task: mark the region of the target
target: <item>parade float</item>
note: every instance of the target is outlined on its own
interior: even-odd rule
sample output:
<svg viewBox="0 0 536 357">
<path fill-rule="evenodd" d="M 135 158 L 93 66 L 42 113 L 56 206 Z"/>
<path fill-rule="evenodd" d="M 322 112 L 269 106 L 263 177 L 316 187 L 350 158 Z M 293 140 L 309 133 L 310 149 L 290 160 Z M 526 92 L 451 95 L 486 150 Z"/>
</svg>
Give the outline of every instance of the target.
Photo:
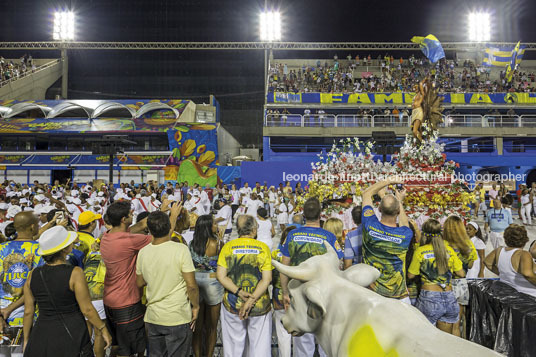
<svg viewBox="0 0 536 357">
<path fill-rule="evenodd" d="M 444 219 L 450 215 L 458 215 L 464 218 L 470 215 L 470 204 L 474 199 L 464 183 L 454 177 L 455 169 L 460 166 L 452 160 L 448 161 L 444 152 L 444 145 L 438 142 L 438 125 L 442 122 L 440 99 L 430 80 L 426 79 L 417 86 L 412 108 L 412 135 L 406 135 L 406 140 L 398 152 L 391 156 L 390 161 L 384 162 L 378 159 L 374 160 L 374 141 L 361 142 L 358 138 L 346 138 L 334 143 L 330 151 L 319 154 L 317 162 L 312 163 L 313 179 L 309 183 L 309 190 L 304 199 L 316 196 L 324 205 L 323 213 L 325 217 L 340 214 L 347 203 L 361 204 L 361 192 L 373 183 L 398 175 L 403 181 L 407 194 L 404 203 L 407 214 L 413 219 L 420 221 L 426 218 Z"/>
</svg>

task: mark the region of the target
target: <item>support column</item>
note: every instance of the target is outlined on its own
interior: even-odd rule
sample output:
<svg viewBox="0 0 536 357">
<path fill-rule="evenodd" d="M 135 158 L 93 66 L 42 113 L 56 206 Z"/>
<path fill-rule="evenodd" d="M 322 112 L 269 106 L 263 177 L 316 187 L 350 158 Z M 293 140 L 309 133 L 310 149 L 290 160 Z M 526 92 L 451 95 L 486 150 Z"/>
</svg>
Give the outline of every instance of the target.
<svg viewBox="0 0 536 357">
<path fill-rule="evenodd" d="M 61 95 L 62 99 L 67 99 L 68 97 L 68 61 L 67 50 L 63 47 L 61 50 L 62 73 L 61 91 Z"/>
<path fill-rule="evenodd" d="M 496 137 L 495 139 L 494 137 L 495 144 L 497 151 L 498 155 L 503 155 L 503 138 L 501 137 Z"/>
<path fill-rule="evenodd" d="M 467 153 L 468 151 L 468 141 L 466 138 L 465 140 L 461 140 L 461 152 L 463 153 Z"/>
</svg>

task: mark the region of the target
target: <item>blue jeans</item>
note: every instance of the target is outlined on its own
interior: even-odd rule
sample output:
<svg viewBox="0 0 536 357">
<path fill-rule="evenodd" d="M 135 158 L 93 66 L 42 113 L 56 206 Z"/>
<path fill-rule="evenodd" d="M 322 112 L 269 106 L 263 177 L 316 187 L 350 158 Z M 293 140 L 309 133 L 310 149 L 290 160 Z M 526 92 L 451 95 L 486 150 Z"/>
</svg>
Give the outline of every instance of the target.
<svg viewBox="0 0 536 357">
<path fill-rule="evenodd" d="M 183 357 L 189 355 L 192 342 L 193 333 L 189 324 L 185 324 L 174 326 L 165 326 L 148 323 L 146 323 L 147 331 L 149 355 L 154 356 Z"/>
<path fill-rule="evenodd" d="M 427 318 L 434 326 L 438 320 L 445 323 L 457 323 L 459 316 L 459 306 L 453 291 L 446 291 L 442 292 L 436 291 L 421 290 L 417 302 L 416 306 Z"/>
</svg>

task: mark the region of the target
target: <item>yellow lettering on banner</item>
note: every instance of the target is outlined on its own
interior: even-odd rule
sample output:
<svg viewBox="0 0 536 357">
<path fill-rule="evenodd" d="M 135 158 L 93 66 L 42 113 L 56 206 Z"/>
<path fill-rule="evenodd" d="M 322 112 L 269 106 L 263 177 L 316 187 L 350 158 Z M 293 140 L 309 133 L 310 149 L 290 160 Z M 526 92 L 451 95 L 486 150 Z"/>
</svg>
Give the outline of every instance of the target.
<svg viewBox="0 0 536 357">
<path fill-rule="evenodd" d="M 378 104 L 390 103 L 395 104 L 402 104 L 403 102 L 402 97 L 402 93 L 389 93 L 391 94 L 385 93 L 377 93 L 374 95 L 375 99 L 375 103 Z"/>
<path fill-rule="evenodd" d="M 451 93 L 450 95 L 452 104 L 465 104 L 465 94 L 463 93 Z"/>
<path fill-rule="evenodd" d="M 366 93 L 356 93 L 354 94 L 350 94 L 347 102 L 351 104 L 358 103 L 370 104 L 371 102 L 369 95 Z"/>
<path fill-rule="evenodd" d="M 320 93 L 320 102 L 324 104 L 328 104 L 333 103 L 332 93 Z"/>
<path fill-rule="evenodd" d="M 472 104 L 483 103 L 487 103 L 491 104 L 493 103 L 490 98 L 488 94 L 478 93 L 474 93 L 471 98 L 470 103 Z"/>
<path fill-rule="evenodd" d="M 517 97 L 517 103 L 524 104 L 536 104 L 536 96 L 532 96 L 530 95 L 534 93 L 514 93 Z"/>
<path fill-rule="evenodd" d="M 332 94 L 332 103 L 342 103 L 343 101 L 343 96 L 345 95 L 341 94 Z"/>
<path fill-rule="evenodd" d="M 384 350 L 377 339 L 371 325 L 365 325 L 358 330 L 352 337 L 350 340 L 348 348 L 348 356 L 351 357 L 398 357 L 399 355 L 395 349 L 391 349 L 387 351 Z"/>
</svg>

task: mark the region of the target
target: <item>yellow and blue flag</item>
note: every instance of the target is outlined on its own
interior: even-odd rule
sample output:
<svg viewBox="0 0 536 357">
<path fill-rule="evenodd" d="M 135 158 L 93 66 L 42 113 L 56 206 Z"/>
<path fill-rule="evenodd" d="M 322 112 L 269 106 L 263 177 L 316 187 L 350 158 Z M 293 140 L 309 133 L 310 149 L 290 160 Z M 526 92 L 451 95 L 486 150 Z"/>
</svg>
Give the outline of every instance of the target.
<svg viewBox="0 0 536 357">
<path fill-rule="evenodd" d="M 526 46 L 522 46 L 519 41 L 516 46 L 495 46 L 487 45 L 485 50 L 483 64 L 489 66 L 505 67 L 510 64 L 513 67 L 521 62 L 525 52 Z"/>
<path fill-rule="evenodd" d="M 425 37 L 417 36 L 412 37 L 411 42 L 416 43 L 420 45 L 421 50 L 424 54 L 432 63 L 436 63 L 439 59 L 445 58 L 445 54 L 441 44 L 437 38 L 434 35 L 430 34 Z"/>
</svg>

